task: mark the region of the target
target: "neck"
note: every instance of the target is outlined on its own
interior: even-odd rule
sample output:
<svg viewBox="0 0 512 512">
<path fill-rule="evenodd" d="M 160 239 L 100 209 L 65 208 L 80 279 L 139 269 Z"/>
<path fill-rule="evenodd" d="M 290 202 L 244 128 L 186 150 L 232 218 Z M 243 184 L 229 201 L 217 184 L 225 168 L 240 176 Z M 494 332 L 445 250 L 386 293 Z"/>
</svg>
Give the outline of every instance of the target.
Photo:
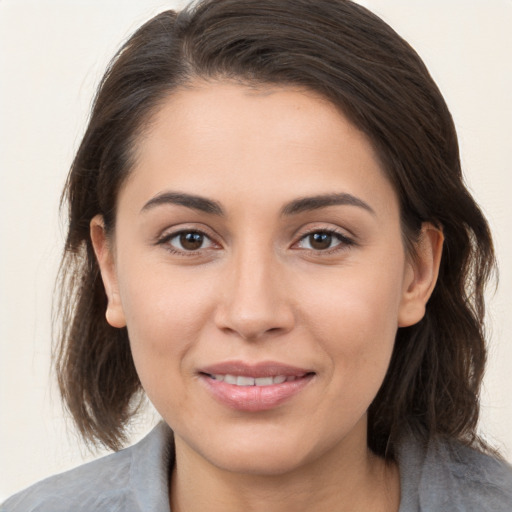
<svg viewBox="0 0 512 512">
<path fill-rule="evenodd" d="M 177 438 L 176 443 L 176 463 L 170 483 L 171 512 L 240 512 L 292 512 L 312 511 L 319 512 L 351 512 L 372 510 L 372 512 L 396 512 L 399 507 L 399 477 L 396 465 L 386 462 L 368 450 L 366 445 L 344 450 L 331 450 L 321 458 L 281 474 L 269 475 L 238 473 L 214 466 Z"/>
</svg>

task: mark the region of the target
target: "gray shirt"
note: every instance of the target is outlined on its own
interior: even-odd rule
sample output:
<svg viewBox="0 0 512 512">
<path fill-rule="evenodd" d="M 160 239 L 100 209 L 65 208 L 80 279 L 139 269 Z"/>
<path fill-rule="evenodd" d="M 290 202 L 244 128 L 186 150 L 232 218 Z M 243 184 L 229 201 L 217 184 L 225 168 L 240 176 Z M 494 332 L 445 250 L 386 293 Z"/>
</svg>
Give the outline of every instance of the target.
<svg viewBox="0 0 512 512">
<path fill-rule="evenodd" d="M 174 461 L 172 434 L 166 423 L 160 423 L 145 438 L 135 445 L 72 470 L 46 479 L 13 496 L 0 506 L 1 512 L 169 512 L 168 477 L 170 468 Z M 455 442 L 430 442 L 426 447 L 412 436 L 406 436 L 401 444 L 398 457 L 401 479 L 401 499 L 400 512 L 512 512 L 512 468 L 507 464 Z"/>
</svg>

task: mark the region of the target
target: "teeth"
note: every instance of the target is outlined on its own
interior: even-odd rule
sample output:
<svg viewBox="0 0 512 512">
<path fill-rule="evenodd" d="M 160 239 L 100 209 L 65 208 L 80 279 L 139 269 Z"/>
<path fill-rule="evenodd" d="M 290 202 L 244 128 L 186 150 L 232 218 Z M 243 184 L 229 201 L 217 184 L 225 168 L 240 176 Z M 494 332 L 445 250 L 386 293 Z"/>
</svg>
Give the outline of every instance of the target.
<svg viewBox="0 0 512 512">
<path fill-rule="evenodd" d="M 274 378 L 272 377 L 264 377 L 260 378 L 256 378 L 254 379 L 255 385 L 260 386 L 266 386 L 271 385 L 276 382 L 274 382 Z"/>
<path fill-rule="evenodd" d="M 236 379 L 236 384 L 239 386 L 253 386 L 255 383 L 255 379 L 251 377 L 242 376 L 238 376 Z"/>
<path fill-rule="evenodd" d="M 225 375 L 224 378 L 224 382 L 228 383 L 229 384 L 237 384 L 237 377 L 232 375 Z"/>
<path fill-rule="evenodd" d="M 275 384 L 280 384 L 286 382 L 291 382 L 297 379 L 296 375 L 287 377 L 283 375 L 256 378 L 247 376 L 239 376 L 227 374 L 215 374 L 209 376 L 214 380 L 219 381 L 223 381 L 229 384 L 240 386 L 269 386 Z"/>
</svg>

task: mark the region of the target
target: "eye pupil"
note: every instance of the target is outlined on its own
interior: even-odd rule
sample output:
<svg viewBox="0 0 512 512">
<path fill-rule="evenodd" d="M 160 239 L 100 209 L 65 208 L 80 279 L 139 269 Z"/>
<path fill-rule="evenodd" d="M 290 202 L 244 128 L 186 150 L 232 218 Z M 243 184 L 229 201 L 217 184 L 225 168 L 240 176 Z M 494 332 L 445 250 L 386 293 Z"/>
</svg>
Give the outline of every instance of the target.
<svg viewBox="0 0 512 512">
<path fill-rule="evenodd" d="M 203 243 L 204 239 L 204 235 L 196 232 L 189 232 L 180 234 L 180 243 L 183 248 L 187 250 L 196 250 L 200 249 Z"/>
<path fill-rule="evenodd" d="M 332 235 L 328 233 L 314 233 L 309 236 L 310 240 L 309 239 L 310 245 L 313 249 L 322 250 L 328 249 L 331 245 L 332 241 Z"/>
</svg>

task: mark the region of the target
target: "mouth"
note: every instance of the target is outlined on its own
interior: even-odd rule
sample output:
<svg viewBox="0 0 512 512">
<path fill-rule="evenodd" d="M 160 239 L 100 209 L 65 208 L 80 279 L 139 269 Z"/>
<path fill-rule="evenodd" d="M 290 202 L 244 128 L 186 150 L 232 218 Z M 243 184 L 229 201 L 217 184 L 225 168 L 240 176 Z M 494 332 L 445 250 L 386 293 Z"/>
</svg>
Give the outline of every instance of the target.
<svg viewBox="0 0 512 512">
<path fill-rule="evenodd" d="M 200 369 L 199 374 L 200 380 L 215 400 L 228 407 L 239 411 L 252 412 L 264 411 L 277 407 L 291 399 L 302 391 L 314 378 L 316 374 L 314 371 L 273 362 L 265 362 L 254 365 L 241 362 L 227 362 Z"/>
<path fill-rule="evenodd" d="M 237 386 L 271 386 L 277 384 L 281 384 L 285 382 L 291 382 L 304 377 L 308 373 L 300 375 L 294 376 L 279 375 L 264 377 L 258 377 L 241 375 L 223 374 L 205 374 L 210 378 L 217 381 Z"/>
</svg>

